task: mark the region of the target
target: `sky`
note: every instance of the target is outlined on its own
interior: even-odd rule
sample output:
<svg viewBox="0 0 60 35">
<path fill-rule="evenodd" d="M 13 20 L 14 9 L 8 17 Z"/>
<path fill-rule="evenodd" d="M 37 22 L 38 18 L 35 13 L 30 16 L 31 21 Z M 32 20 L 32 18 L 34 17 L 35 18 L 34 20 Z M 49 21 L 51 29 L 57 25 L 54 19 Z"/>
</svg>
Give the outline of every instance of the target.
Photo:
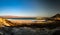
<svg viewBox="0 0 60 35">
<path fill-rule="evenodd" d="M 7 15 L 16 16 L 36 16 L 49 17 L 54 15 L 58 13 L 60 13 L 60 1 L 58 0 L 0 0 L 0 16 L 9 16 Z"/>
</svg>

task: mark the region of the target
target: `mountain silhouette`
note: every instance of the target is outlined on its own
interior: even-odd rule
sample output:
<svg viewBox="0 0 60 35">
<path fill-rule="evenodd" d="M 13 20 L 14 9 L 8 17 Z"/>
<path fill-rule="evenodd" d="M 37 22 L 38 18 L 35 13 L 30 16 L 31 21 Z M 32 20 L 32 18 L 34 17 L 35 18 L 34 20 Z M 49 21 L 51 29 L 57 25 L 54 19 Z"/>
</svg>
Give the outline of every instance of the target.
<svg viewBox="0 0 60 35">
<path fill-rule="evenodd" d="M 51 17 L 52 18 L 55 20 L 56 20 L 60 21 L 60 14 L 57 14 Z"/>
<path fill-rule="evenodd" d="M 52 18 L 58 18 L 56 17 L 60 18 L 60 14 L 55 14 L 57 15 L 52 16 Z"/>
</svg>

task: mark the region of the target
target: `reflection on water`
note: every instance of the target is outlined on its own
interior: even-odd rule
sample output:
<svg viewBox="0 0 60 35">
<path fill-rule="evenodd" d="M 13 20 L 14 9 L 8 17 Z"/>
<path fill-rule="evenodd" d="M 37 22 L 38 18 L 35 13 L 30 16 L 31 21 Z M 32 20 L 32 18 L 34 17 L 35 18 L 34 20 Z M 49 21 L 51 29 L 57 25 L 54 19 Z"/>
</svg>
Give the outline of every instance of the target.
<svg viewBox="0 0 60 35">
<path fill-rule="evenodd" d="M 14 27 L 5 27 L 1 29 L 0 30 L 0 35 L 52 35 L 56 34 L 56 32 L 60 32 L 60 28 L 56 28 L 51 30 L 50 29 L 42 28 L 36 28 L 24 27 L 18 27 L 20 28 Z M 58 34 L 59 33 L 57 33 L 57 34 Z"/>
</svg>

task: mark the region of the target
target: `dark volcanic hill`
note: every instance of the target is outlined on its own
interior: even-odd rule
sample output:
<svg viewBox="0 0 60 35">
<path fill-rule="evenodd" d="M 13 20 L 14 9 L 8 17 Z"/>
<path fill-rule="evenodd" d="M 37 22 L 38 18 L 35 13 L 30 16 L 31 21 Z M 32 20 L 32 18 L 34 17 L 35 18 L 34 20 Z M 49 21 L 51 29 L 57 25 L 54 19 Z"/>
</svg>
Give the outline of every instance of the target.
<svg viewBox="0 0 60 35">
<path fill-rule="evenodd" d="M 52 18 L 60 18 L 60 14 L 57 14 L 51 17 Z"/>
</svg>

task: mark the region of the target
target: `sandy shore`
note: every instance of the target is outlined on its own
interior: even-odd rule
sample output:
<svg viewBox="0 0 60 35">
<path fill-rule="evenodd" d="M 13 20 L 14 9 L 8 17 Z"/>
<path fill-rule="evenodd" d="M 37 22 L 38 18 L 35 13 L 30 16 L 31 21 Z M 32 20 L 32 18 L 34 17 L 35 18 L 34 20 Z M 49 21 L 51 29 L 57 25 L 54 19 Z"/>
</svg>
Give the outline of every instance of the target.
<svg viewBox="0 0 60 35">
<path fill-rule="evenodd" d="M 45 21 L 37 20 L 33 21 L 35 20 L 9 20 L 13 23 L 22 24 L 28 24 L 39 23 L 43 23 L 41 24 L 47 23 Z"/>
<path fill-rule="evenodd" d="M 11 22 L 16 23 L 32 23 L 32 20 L 10 20 Z"/>
</svg>

